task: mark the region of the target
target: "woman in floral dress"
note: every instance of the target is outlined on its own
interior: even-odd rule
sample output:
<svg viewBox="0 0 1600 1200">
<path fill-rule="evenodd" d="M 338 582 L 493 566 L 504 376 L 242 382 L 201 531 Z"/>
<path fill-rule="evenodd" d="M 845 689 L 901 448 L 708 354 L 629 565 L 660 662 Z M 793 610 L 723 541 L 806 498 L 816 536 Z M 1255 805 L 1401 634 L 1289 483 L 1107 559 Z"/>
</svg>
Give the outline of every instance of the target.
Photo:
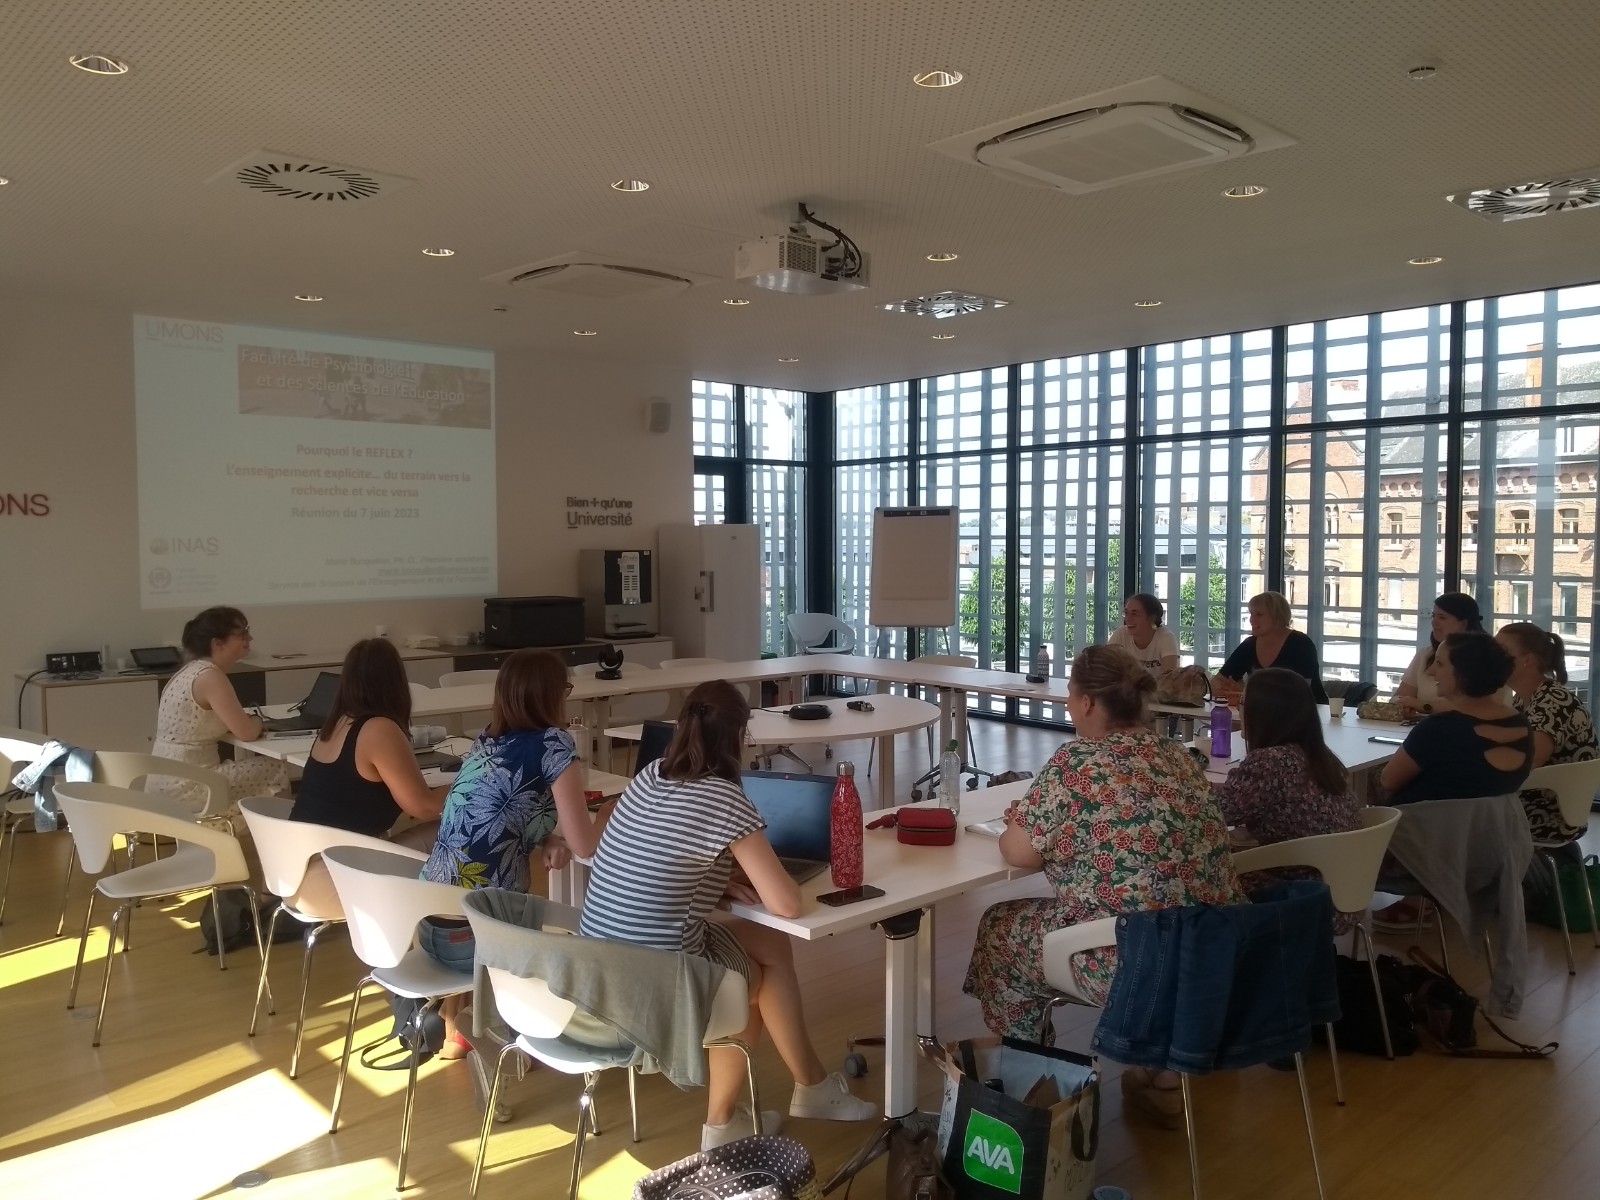
<svg viewBox="0 0 1600 1200">
<path fill-rule="evenodd" d="M 1008 810 L 1000 850 L 1012 865 L 1041 867 L 1053 888 L 1051 897 L 1008 900 L 988 909 L 981 920 L 964 990 L 980 999 L 986 1025 L 996 1034 L 1035 1039 L 1052 991 L 1042 975 L 1042 939 L 1051 930 L 1126 912 L 1172 907 L 1242 903 L 1246 900 L 1232 865 L 1225 826 L 1201 767 L 1183 746 L 1146 729 L 1146 704 L 1157 684 L 1127 650 L 1104 645 L 1085 649 L 1072 663 L 1067 708 L 1079 737 L 1063 745 L 1039 774 L 1029 792 Z M 1074 957 L 1073 975 L 1086 996 L 1103 1004 L 1117 963 L 1114 946 Z M 1146 1091 L 1152 1083 L 1147 1072 L 1127 1076 Z M 1171 1103 L 1159 1103 L 1164 1120 Z"/>
</svg>

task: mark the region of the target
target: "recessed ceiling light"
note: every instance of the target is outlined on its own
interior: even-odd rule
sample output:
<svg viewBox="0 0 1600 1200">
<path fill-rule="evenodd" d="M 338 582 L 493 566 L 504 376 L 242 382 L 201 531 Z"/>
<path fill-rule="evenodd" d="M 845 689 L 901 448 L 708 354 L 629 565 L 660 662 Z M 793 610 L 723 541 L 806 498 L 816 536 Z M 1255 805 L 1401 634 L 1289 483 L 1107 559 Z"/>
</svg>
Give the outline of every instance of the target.
<svg viewBox="0 0 1600 1200">
<path fill-rule="evenodd" d="M 10 179 L 6 177 L 0 176 L 0 186 L 4 186 L 10 184 Z"/>
<path fill-rule="evenodd" d="M 1443 261 L 1442 257 L 1438 256 L 1417 256 L 1407 260 L 1409 265 L 1421 267 L 1436 265 Z"/>
<path fill-rule="evenodd" d="M 929 262 L 942 263 L 954 261 L 958 259 L 959 255 L 953 252 L 939 252 L 928 254 L 926 257 Z"/>
<path fill-rule="evenodd" d="M 324 297 L 322 295 L 310 293 L 295 294 L 294 298 L 298 301 L 311 303 L 323 301 Z"/>
<path fill-rule="evenodd" d="M 777 361 L 785 364 L 796 363 L 800 361 L 798 357 L 780 357 Z"/>
<path fill-rule="evenodd" d="M 920 87 L 931 88 L 944 88 L 954 86 L 962 81 L 964 77 L 961 72 L 949 69 L 936 69 L 919 73 L 914 76 L 914 83 Z"/>
<path fill-rule="evenodd" d="M 742 298 L 729 298 L 722 301 L 725 305 L 734 306 L 747 306 L 752 302 L 748 299 Z"/>
<path fill-rule="evenodd" d="M 584 337 L 590 337 L 597 336 L 598 331 L 586 329 L 576 329 L 572 331 L 575 336 Z"/>
<path fill-rule="evenodd" d="M 611 188 L 616 191 L 628 193 L 636 193 L 648 190 L 651 185 L 646 181 L 635 179 L 620 179 L 611 183 Z"/>
<path fill-rule="evenodd" d="M 1438 73 L 1438 67 L 1430 64 L 1422 64 L 1409 69 L 1406 76 L 1413 81 L 1425 81 L 1434 78 Z"/>
<path fill-rule="evenodd" d="M 72 66 L 86 72 L 101 75 L 114 76 L 126 74 L 129 70 L 129 64 L 106 55 L 90 53 L 70 56 L 69 61 Z"/>
<path fill-rule="evenodd" d="M 1267 190 L 1263 185 L 1238 185 L 1228 188 L 1222 193 L 1225 198 L 1252 198 L 1262 195 Z"/>
<path fill-rule="evenodd" d="M 954 334 L 933 334 L 931 336 L 932 340 L 952 340 L 957 336 Z"/>
<path fill-rule="evenodd" d="M 447 257 L 454 256 L 456 252 L 452 249 L 441 247 L 428 247 L 421 250 L 425 255 L 435 257 Z"/>
<path fill-rule="evenodd" d="M 1133 302 L 1135 307 L 1146 308 L 1153 308 L 1161 305 L 1163 301 L 1156 299 L 1146 299 Z"/>
</svg>

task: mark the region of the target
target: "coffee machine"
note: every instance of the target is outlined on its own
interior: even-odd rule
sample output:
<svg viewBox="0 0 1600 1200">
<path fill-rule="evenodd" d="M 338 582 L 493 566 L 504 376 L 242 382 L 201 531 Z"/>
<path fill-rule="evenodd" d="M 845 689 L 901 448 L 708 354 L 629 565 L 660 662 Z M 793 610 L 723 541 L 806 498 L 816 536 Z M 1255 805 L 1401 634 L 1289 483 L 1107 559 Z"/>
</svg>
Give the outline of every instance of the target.
<svg viewBox="0 0 1600 1200">
<path fill-rule="evenodd" d="M 653 572 L 653 553 L 647 550 L 605 550 L 585 549 L 579 551 L 579 589 L 584 601 L 586 632 L 587 636 L 614 639 L 653 637 L 659 629 Z"/>
</svg>

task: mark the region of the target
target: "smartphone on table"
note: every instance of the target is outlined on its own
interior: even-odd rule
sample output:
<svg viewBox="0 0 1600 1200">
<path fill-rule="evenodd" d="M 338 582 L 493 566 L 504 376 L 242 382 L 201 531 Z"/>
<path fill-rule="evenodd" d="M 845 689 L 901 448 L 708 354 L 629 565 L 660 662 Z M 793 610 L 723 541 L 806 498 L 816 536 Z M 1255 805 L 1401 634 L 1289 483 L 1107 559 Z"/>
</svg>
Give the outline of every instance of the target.
<svg viewBox="0 0 1600 1200">
<path fill-rule="evenodd" d="M 864 885 L 859 887 L 820 894 L 817 899 L 820 903 L 835 907 L 843 906 L 869 899 L 881 897 L 885 894 L 882 889 L 869 885 Z"/>
</svg>

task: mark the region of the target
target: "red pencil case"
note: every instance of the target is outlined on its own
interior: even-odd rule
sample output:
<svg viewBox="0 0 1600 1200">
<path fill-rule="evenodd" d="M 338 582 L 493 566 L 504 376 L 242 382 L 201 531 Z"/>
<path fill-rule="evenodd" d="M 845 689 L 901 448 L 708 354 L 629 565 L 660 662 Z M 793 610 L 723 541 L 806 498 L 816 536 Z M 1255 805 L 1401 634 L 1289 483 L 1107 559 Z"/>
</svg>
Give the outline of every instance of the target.
<svg viewBox="0 0 1600 1200">
<path fill-rule="evenodd" d="M 956 814 L 948 808 L 936 807 L 901 807 L 896 814 L 897 841 L 911 845 L 944 846 L 953 845 L 956 838 L 957 825 Z"/>
</svg>

